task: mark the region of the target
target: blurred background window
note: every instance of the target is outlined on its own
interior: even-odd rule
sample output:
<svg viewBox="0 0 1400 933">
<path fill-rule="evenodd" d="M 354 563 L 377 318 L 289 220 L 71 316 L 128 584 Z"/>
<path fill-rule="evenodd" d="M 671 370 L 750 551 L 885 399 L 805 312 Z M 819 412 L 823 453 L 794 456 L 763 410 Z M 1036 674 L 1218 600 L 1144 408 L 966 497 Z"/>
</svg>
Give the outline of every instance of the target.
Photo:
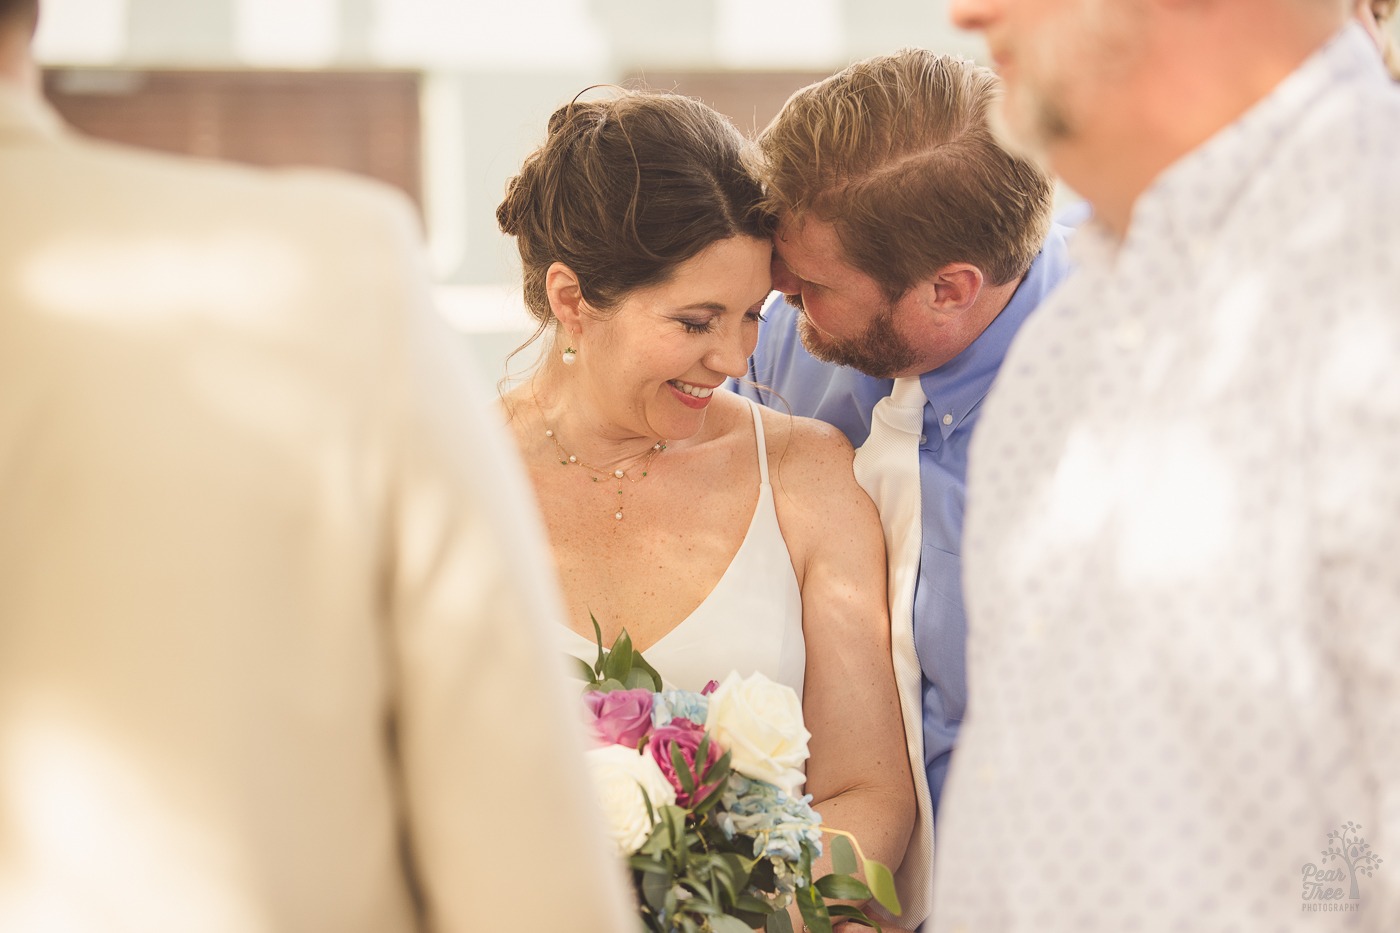
<svg viewBox="0 0 1400 933">
<path fill-rule="evenodd" d="M 370 176 L 397 187 L 421 205 L 420 73 L 397 71 L 150 70 L 86 68 L 47 68 L 43 85 L 50 102 L 74 128 L 94 137 L 186 155 L 225 159 L 265 166 L 309 165 L 331 167 Z"/>
<path fill-rule="evenodd" d="M 518 295 L 518 267 L 512 242 L 497 232 L 493 213 L 508 178 L 542 137 L 547 115 L 590 84 L 628 83 L 697 96 L 728 115 L 748 134 L 765 125 L 791 92 L 862 57 L 915 45 L 977 58 L 982 42 L 947 25 L 946 4 L 915 0 L 45 0 L 36 50 L 46 67 L 45 88 L 56 108 L 84 133 L 137 145 L 269 165 L 324 165 L 371 175 L 405 191 L 421 208 L 443 310 L 466 335 L 494 383 L 506 354 L 531 330 Z"/>
</svg>

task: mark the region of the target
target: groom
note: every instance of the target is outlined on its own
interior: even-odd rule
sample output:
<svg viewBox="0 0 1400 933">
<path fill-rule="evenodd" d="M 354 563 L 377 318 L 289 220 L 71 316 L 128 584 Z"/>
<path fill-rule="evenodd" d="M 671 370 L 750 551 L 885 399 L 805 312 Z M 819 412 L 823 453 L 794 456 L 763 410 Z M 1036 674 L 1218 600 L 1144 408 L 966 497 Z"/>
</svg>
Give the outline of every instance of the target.
<svg viewBox="0 0 1400 933">
<path fill-rule="evenodd" d="M 1068 270 L 1063 232 L 1051 224 L 1052 184 L 1038 168 L 1004 151 L 994 140 L 986 116 L 999 88 L 995 74 L 974 64 L 919 49 L 862 61 L 794 95 L 760 137 L 764 178 L 778 223 L 774 239 L 774 287 L 785 294 L 770 302 L 742 395 L 836 425 L 858 447 L 868 440 L 876 403 L 890 394 L 895 376 L 917 383 L 925 397 L 916 455 L 921 519 L 909 557 L 913 601 L 893 623 L 893 643 L 909 646 L 910 670 L 900 685 L 912 755 L 923 757 L 920 821 L 898 877 L 908 927 L 927 917 L 932 868 L 932 822 L 965 706 L 964 623 L 959 560 L 968 446 L 986 393 L 1019 326 Z M 873 492 L 889 531 L 894 507 Z"/>
</svg>

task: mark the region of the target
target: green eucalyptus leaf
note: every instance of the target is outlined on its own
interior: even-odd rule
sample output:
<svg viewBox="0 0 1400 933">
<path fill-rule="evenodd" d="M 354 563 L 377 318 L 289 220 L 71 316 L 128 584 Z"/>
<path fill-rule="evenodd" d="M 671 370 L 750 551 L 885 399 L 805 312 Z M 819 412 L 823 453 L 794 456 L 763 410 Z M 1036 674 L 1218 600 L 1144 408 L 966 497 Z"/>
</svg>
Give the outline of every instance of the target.
<svg viewBox="0 0 1400 933">
<path fill-rule="evenodd" d="M 824 902 L 818 893 L 816 888 L 812 886 L 797 889 L 794 894 L 801 916 L 810 933 L 832 933 L 832 925 L 829 913 Z"/>
<path fill-rule="evenodd" d="M 640 852 L 628 858 L 628 866 L 631 870 L 648 874 L 655 874 L 669 876 L 671 871 L 665 864 L 652 855 Z"/>
<path fill-rule="evenodd" d="M 567 656 L 570 663 L 574 668 L 573 675 L 583 682 L 587 685 L 595 684 L 597 680 L 594 668 L 585 661 L 575 656 Z"/>
<path fill-rule="evenodd" d="M 706 883 L 696 875 L 693 869 L 687 872 L 684 881 L 684 886 L 691 896 L 684 903 L 684 910 L 696 916 L 708 916 L 718 912 Z"/>
<path fill-rule="evenodd" d="M 697 786 L 705 784 L 704 773 L 709 770 L 703 765 L 707 760 L 711 742 L 709 733 L 704 733 L 696 750 L 694 758 L 695 766 L 694 774 Z"/>
<path fill-rule="evenodd" d="M 881 931 L 883 927 L 859 908 L 851 906 L 838 904 L 836 905 L 828 905 L 828 911 L 833 918 L 839 918 Z"/>
<path fill-rule="evenodd" d="M 685 824 L 685 810 L 675 806 L 669 806 L 662 809 L 662 816 L 668 825 L 668 829 L 675 840 L 685 840 L 687 835 Z M 674 849 L 678 869 L 684 871 L 689 854 L 689 848 L 684 845 L 678 845 Z"/>
<path fill-rule="evenodd" d="M 673 824 L 666 817 L 666 811 L 671 808 L 663 805 L 656 814 L 656 823 L 651 835 L 643 846 L 641 851 L 650 855 L 669 855 L 682 837 L 673 835 Z"/>
<path fill-rule="evenodd" d="M 626 689 L 625 684 L 614 678 L 608 677 L 599 682 L 595 689 L 599 692 L 606 693 Z"/>
<path fill-rule="evenodd" d="M 621 682 L 625 682 L 631 670 L 633 652 L 631 640 L 624 627 L 608 653 L 604 665 L 604 672 L 608 678 Z"/>
<path fill-rule="evenodd" d="M 669 749 L 671 762 L 685 794 L 690 795 L 695 792 L 696 786 L 693 773 L 685 761 L 684 757 L 678 745 L 672 742 Z"/>
<path fill-rule="evenodd" d="M 692 810 L 697 816 L 702 816 L 710 811 L 720 802 L 727 784 L 728 776 L 726 775 L 724 779 L 712 787 L 706 795 L 698 801 L 692 803 Z M 718 834 L 718 838 L 723 840 L 722 832 Z"/>
<path fill-rule="evenodd" d="M 830 839 L 830 848 L 833 874 L 853 875 L 858 872 L 858 861 L 853 847 L 849 839 L 842 835 L 833 835 Z"/>
<path fill-rule="evenodd" d="M 894 916 L 899 916 L 902 912 L 892 874 L 886 865 L 872 859 L 866 859 L 864 868 L 867 884 L 876 900 Z"/>
<path fill-rule="evenodd" d="M 758 914 L 733 908 L 731 908 L 731 914 L 744 923 L 749 930 L 763 929 L 765 925 L 769 913 Z"/>
<path fill-rule="evenodd" d="M 850 875 L 828 874 L 816 882 L 816 888 L 825 897 L 838 900 L 851 900 L 862 901 L 870 898 L 872 893 L 865 883 Z"/>
<path fill-rule="evenodd" d="M 623 679 L 627 689 L 644 689 L 653 692 L 657 692 L 653 687 L 650 680 L 650 675 L 645 671 L 637 667 L 634 659 L 634 663 L 626 678 Z"/>
<path fill-rule="evenodd" d="M 734 906 L 737 911 L 744 913 L 767 915 L 771 913 L 773 909 L 766 901 L 751 894 L 741 893 L 735 900 Z"/>
<path fill-rule="evenodd" d="M 736 902 L 748 879 L 749 871 L 741 857 L 733 853 L 719 854 L 715 874 L 724 889 L 727 896 L 726 902 L 732 905 Z"/>
<path fill-rule="evenodd" d="M 639 673 L 645 682 L 639 683 L 639 686 L 655 692 L 660 692 L 665 688 L 660 673 L 646 661 L 641 652 L 634 650 L 632 661 L 633 671 Z"/>
<path fill-rule="evenodd" d="M 597 646 L 597 654 L 594 669 L 599 678 L 601 678 L 605 661 L 605 653 L 602 643 L 602 639 L 600 626 L 592 612 L 590 611 L 589 615 L 595 634 L 595 643 Z"/>
<path fill-rule="evenodd" d="M 642 900 L 655 911 L 659 912 L 663 910 L 671 885 L 671 880 L 668 872 L 660 875 L 648 873 L 644 875 L 641 885 L 641 892 Z"/>
<path fill-rule="evenodd" d="M 791 920 L 786 910 L 779 910 L 768 915 L 765 926 L 766 933 L 794 933 Z"/>
<path fill-rule="evenodd" d="M 651 835 L 639 850 L 638 855 L 654 859 L 661 859 L 667 856 L 671 848 L 667 829 L 659 823 Z"/>
<path fill-rule="evenodd" d="M 725 751 L 705 770 L 701 778 L 702 782 L 707 784 L 727 777 L 731 771 L 731 752 Z"/>
<path fill-rule="evenodd" d="M 708 732 L 704 732 L 700 742 L 697 747 L 695 755 L 695 761 L 697 765 L 702 765 L 707 760 L 708 752 L 711 742 L 711 737 Z M 697 775 L 703 779 L 703 773 L 697 771 Z"/>
<path fill-rule="evenodd" d="M 663 806 L 659 810 L 660 818 L 668 824 L 677 839 L 683 838 L 685 833 L 684 828 L 685 810 L 677 805 L 671 804 Z"/>
<path fill-rule="evenodd" d="M 726 915 L 711 916 L 710 925 L 711 933 L 752 933 L 751 928 L 734 917 Z"/>
</svg>

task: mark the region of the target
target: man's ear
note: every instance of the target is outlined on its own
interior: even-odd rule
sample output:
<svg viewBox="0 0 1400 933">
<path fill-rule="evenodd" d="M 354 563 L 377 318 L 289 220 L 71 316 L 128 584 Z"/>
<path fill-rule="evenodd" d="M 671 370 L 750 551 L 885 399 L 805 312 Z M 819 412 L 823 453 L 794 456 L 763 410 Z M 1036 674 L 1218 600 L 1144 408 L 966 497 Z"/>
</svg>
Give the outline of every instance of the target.
<svg viewBox="0 0 1400 933">
<path fill-rule="evenodd" d="M 970 308 L 979 297 L 985 280 L 979 268 L 967 263 L 949 263 L 916 285 L 921 302 L 931 310 L 948 315 L 958 314 Z"/>
<path fill-rule="evenodd" d="M 546 293 L 553 313 L 568 334 L 578 334 L 581 329 L 584 302 L 577 276 L 568 266 L 560 262 L 553 262 L 547 270 L 545 283 Z"/>
</svg>

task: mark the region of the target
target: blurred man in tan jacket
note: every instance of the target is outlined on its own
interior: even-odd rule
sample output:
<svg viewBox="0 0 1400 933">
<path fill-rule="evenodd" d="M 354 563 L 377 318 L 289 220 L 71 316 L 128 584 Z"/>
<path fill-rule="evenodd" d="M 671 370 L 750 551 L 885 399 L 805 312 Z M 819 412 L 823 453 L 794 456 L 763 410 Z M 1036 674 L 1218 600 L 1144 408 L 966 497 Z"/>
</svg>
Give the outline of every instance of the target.
<svg viewBox="0 0 1400 933">
<path fill-rule="evenodd" d="M 0 595 L 0 930 L 157 933 L 556 930 L 614 932 L 634 922 L 581 777 L 580 740 L 542 631 L 558 610 L 547 556 L 514 459 L 472 392 L 472 375 L 432 313 L 412 215 L 401 199 L 371 184 L 314 172 L 268 173 L 144 154 L 73 137 L 41 102 L 30 51 L 36 0 L 0 0 Z"/>
</svg>

